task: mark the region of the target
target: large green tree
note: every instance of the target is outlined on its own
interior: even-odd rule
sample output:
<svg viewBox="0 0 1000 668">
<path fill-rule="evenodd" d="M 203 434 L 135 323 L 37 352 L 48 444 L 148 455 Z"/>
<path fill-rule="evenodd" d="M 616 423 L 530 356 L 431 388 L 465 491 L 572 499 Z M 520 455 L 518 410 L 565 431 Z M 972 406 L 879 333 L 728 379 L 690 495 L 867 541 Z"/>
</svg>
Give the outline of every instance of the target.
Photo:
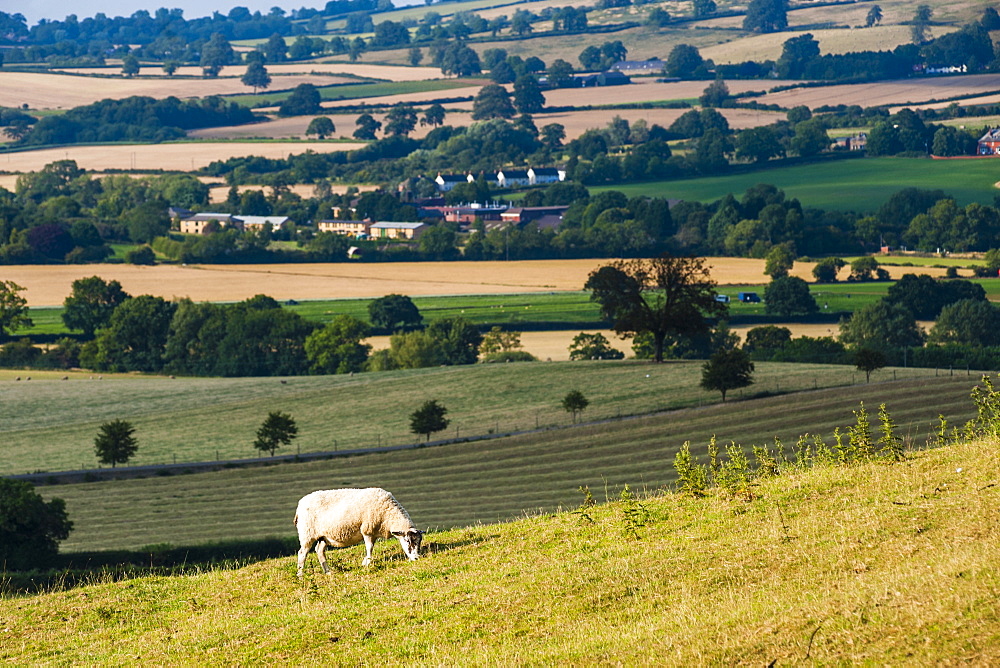
<svg viewBox="0 0 1000 668">
<path fill-rule="evenodd" d="M 788 0 L 750 0 L 743 23 L 743 29 L 751 32 L 766 33 L 783 31 L 788 25 L 787 15 L 788 7 Z"/>
<path fill-rule="evenodd" d="M 9 334 L 21 327 L 30 327 L 34 324 L 28 314 L 29 310 L 26 299 L 19 294 L 26 289 L 12 281 L 0 280 L 0 333 Z"/>
<path fill-rule="evenodd" d="M 475 325 L 461 316 L 455 316 L 437 319 L 427 327 L 426 331 L 437 343 L 441 351 L 443 364 L 450 365 L 473 364 L 477 362 L 479 353 L 479 347 L 483 340 L 483 336 Z"/>
<path fill-rule="evenodd" d="M 65 325 L 70 329 L 81 330 L 87 338 L 93 337 L 94 333 L 109 322 L 112 314 L 117 307 L 130 297 L 117 280 L 106 281 L 98 276 L 76 279 L 72 284 L 71 294 L 64 300 L 62 318 Z"/>
<path fill-rule="evenodd" d="M 311 364 L 311 371 L 319 373 L 338 374 L 362 371 L 372 346 L 361 342 L 369 335 L 370 329 L 365 322 L 346 314 L 342 314 L 335 317 L 327 326 L 316 330 L 307 337 L 304 344 L 306 355 Z"/>
<path fill-rule="evenodd" d="M 33 485 L 25 481 L 0 477 L 0 562 L 6 570 L 31 570 L 53 566 L 58 552 L 58 542 L 67 538 L 74 525 L 67 516 L 64 500 L 57 498 L 46 501 L 35 491 Z"/>
<path fill-rule="evenodd" d="M 522 114 L 532 114 L 541 112 L 544 108 L 545 102 L 545 98 L 542 92 L 536 77 L 530 74 L 525 74 L 518 77 L 513 86 L 514 91 L 513 98 L 513 104 L 517 111 Z"/>
<path fill-rule="evenodd" d="M 805 315 L 815 313 L 818 309 L 817 304 L 809 289 L 808 284 L 803 279 L 793 276 L 784 276 L 775 279 L 766 286 L 764 294 L 765 308 L 765 313 L 782 316 Z"/>
<path fill-rule="evenodd" d="M 246 71 L 241 78 L 241 81 L 244 85 L 253 88 L 254 95 L 260 89 L 264 89 L 269 87 L 271 83 L 271 78 L 261 59 L 253 59 L 248 63 Z"/>
<path fill-rule="evenodd" d="M 504 87 L 497 84 L 488 84 L 483 86 L 474 98 L 472 116 L 473 120 L 484 120 L 496 118 L 508 119 L 514 117 L 516 110 L 510 99 L 510 95 Z"/>
<path fill-rule="evenodd" d="M 937 343 L 953 343 L 974 346 L 1000 346 L 1000 308 L 985 300 L 964 299 L 943 307 L 938 318 L 930 332 L 929 339 Z"/>
<path fill-rule="evenodd" d="M 98 331 L 96 340 L 84 351 L 91 355 L 88 359 L 97 369 L 115 371 L 132 371 L 157 372 L 161 370 L 170 324 L 176 305 L 161 298 L 148 295 L 141 295 L 124 301 L 113 311 L 107 327 Z"/>
<path fill-rule="evenodd" d="M 866 347 L 884 350 L 895 348 L 906 348 L 923 345 L 925 335 L 917 324 L 913 314 L 905 307 L 883 299 L 856 310 L 850 318 L 841 321 L 839 340 L 844 344 L 859 347 Z"/>
<path fill-rule="evenodd" d="M 393 332 L 401 330 L 406 331 L 420 328 L 422 324 L 422 316 L 410 297 L 398 294 L 390 294 L 374 300 L 368 305 L 369 320 L 374 327 L 384 331 Z"/>
<path fill-rule="evenodd" d="M 206 77 L 216 77 L 224 66 L 236 63 L 237 57 L 228 40 L 220 33 L 213 33 L 208 41 L 204 43 L 201 49 L 200 65 Z"/>
<path fill-rule="evenodd" d="M 665 338 L 669 335 L 691 336 L 708 333 L 710 318 L 727 313 L 727 305 L 715 300 L 716 286 L 702 257 L 679 257 L 665 254 L 650 259 L 620 260 L 598 268 L 590 274 L 584 288 L 591 291 L 591 299 L 599 304 L 603 317 L 611 321 L 615 332 L 623 336 L 633 336 L 638 333 L 648 332 L 653 336 L 654 360 L 662 363 Z"/>
</svg>

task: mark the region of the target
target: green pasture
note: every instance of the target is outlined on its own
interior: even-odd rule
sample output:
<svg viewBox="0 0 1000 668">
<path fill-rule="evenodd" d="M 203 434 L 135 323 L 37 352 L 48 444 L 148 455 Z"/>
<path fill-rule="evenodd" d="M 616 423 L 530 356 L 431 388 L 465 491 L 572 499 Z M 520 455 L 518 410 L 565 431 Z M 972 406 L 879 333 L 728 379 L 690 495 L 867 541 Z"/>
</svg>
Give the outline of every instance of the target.
<svg viewBox="0 0 1000 668">
<path fill-rule="evenodd" d="M 554 362 L 449 367 L 387 372 L 281 378 L 224 378 L 108 377 L 78 374 L 27 381 L 4 380 L 0 385 L 0 432 L 7 445 L 0 453 L 0 474 L 96 468 L 92 442 L 101 423 L 121 418 L 133 422 L 141 448 L 130 464 L 144 465 L 252 458 L 261 454 L 252 447 L 258 427 L 271 410 L 290 412 L 299 425 L 300 435 L 284 453 L 328 451 L 414 443 L 416 438 L 409 430 L 409 414 L 427 399 L 435 399 L 447 406 L 451 426 L 434 437 L 444 439 L 566 425 L 572 417 L 561 408 L 561 399 L 571 390 L 580 389 L 590 401 L 584 417 L 593 420 L 715 403 L 720 395 L 699 388 L 702 361 L 674 362 L 661 365 L 632 361 L 598 363 Z M 760 364 L 756 367 L 755 384 L 745 394 L 848 385 L 864 378 L 849 367 Z M 908 369 L 896 373 L 921 378 L 934 370 Z"/>
<path fill-rule="evenodd" d="M 197 458 L 219 445 L 244 454 L 257 422 L 268 408 L 288 410 L 300 421 L 301 441 L 316 445 L 318 432 L 326 433 L 321 445 L 375 425 L 402 441 L 402 417 L 426 395 L 441 399 L 464 435 L 496 424 L 501 431 L 533 427 L 536 418 L 550 429 L 502 438 L 316 461 L 184 475 L 38 487 L 45 498 L 62 497 L 76 526 L 63 551 L 136 548 L 156 543 L 191 545 L 236 538 L 288 537 L 294 534 L 291 519 L 297 498 L 318 488 L 382 486 L 396 493 L 420 527 L 436 529 L 507 520 L 521 515 L 575 507 L 581 500 L 579 486 L 588 485 L 599 500 L 616 497 L 625 483 L 635 490 L 655 490 L 674 483 L 673 458 L 680 445 L 689 440 L 701 453 L 714 433 L 723 445 L 733 440 L 747 446 L 779 440 L 790 449 L 802 434 L 818 434 L 832 448 L 834 428 L 844 432 L 863 400 L 875 426 L 877 406 L 884 402 L 911 447 L 923 447 L 942 413 L 955 425 L 975 414 L 969 393 L 977 378 L 965 375 L 937 376 L 932 370 L 888 369 L 875 376 L 890 381 L 849 385 L 860 376 L 847 367 L 758 363 L 755 393 L 840 385 L 836 388 L 720 403 L 696 387 L 701 364 L 566 363 L 463 369 L 455 379 L 442 377 L 452 371 L 430 370 L 361 390 L 352 384 L 358 379 L 309 379 L 309 390 L 293 379 L 288 386 L 257 379 L 258 397 L 243 398 L 250 386 L 229 380 L 215 386 L 216 405 L 188 408 L 175 405 L 211 402 L 210 393 L 193 381 L 116 381 L 123 395 L 134 387 L 139 398 L 125 409 L 108 407 L 107 416 L 135 418 L 141 452 L 153 449 L 153 431 L 167 432 Z M 581 388 L 592 402 L 583 417 L 604 419 L 641 409 L 687 408 L 621 420 L 606 420 L 573 426 L 557 405 L 566 388 Z M 35 447 L 51 457 L 87 455 L 88 429 L 79 429 L 79 444 L 53 445 L 61 436 L 32 425 Z M 154 398 L 149 390 L 154 384 L 190 388 Z M 42 409 L 37 424 L 62 418 L 35 402 Z M 8 453 L 27 449 L 21 439 L 4 450 Z M 150 411 L 149 419 L 125 414 L 139 409 Z M 157 398 L 161 413 L 151 415 Z M 8 430 L 8 442 L 21 436 Z"/>
<path fill-rule="evenodd" d="M 323 100 L 342 100 L 360 98 L 388 96 L 422 92 L 433 93 L 474 85 L 474 81 L 467 79 L 436 79 L 432 80 L 389 82 L 370 82 L 332 85 L 317 88 Z M 250 107 L 260 107 L 275 106 L 288 97 L 292 92 L 287 90 L 269 93 L 245 94 L 227 96 L 228 100 Z"/>
<path fill-rule="evenodd" d="M 993 186 L 1000 178 L 1000 160 L 983 159 L 943 160 L 895 158 L 864 158 L 791 166 L 773 166 L 730 175 L 620 185 L 591 189 L 594 193 L 603 190 L 618 190 L 631 197 L 642 195 L 708 202 L 719 199 L 730 193 L 739 198 L 748 188 L 761 183 L 772 184 L 785 191 L 787 196 L 797 198 L 807 207 L 833 210 L 874 211 L 895 193 L 907 187 L 942 190 L 964 205 L 974 201 L 991 205 L 1000 191 Z"/>
</svg>

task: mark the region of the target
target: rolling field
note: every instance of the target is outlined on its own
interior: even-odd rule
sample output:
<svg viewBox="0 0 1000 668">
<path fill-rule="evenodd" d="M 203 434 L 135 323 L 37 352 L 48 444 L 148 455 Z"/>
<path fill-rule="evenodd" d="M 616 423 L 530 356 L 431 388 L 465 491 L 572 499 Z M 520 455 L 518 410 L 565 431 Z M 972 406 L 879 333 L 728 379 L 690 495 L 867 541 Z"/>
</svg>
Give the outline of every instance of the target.
<svg viewBox="0 0 1000 668">
<path fill-rule="evenodd" d="M 157 98 L 173 96 L 180 98 L 205 97 L 212 95 L 227 95 L 247 93 L 251 90 L 239 80 L 246 68 L 242 67 L 236 75 L 213 79 L 156 77 L 114 78 L 35 72 L 0 71 L 0 106 L 19 107 L 24 104 L 35 110 L 66 109 L 89 104 L 104 99 L 118 99 L 133 96 L 147 96 Z M 351 82 L 351 79 L 321 72 L 313 74 L 308 72 L 301 74 L 280 74 L 272 72 L 271 89 L 290 89 L 307 82 L 319 86 Z"/>
<path fill-rule="evenodd" d="M 355 62 L 327 62 L 321 60 L 308 60 L 291 63 L 268 63 L 265 68 L 272 77 L 302 74 L 349 75 L 351 79 L 364 78 L 384 79 L 391 81 L 418 81 L 445 77 L 439 69 L 434 67 L 401 67 Z M 119 74 L 120 70 L 113 68 L 61 68 L 55 71 L 83 74 Z M 238 80 L 246 71 L 246 65 L 224 66 L 220 71 L 220 78 L 234 78 Z M 195 66 L 184 66 L 177 69 L 175 76 L 181 76 L 203 78 L 202 68 Z M 139 77 L 163 77 L 168 81 L 160 66 L 145 66 L 140 69 Z"/>
<path fill-rule="evenodd" d="M 27 288 L 22 294 L 30 307 L 59 306 L 71 292 L 73 280 L 97 275 L 107 280 L 118 280 L 126 291 L 133 295 L 148 294 L 165 298 L 188 297 L 195 301 L 238 301 L 263 293 L 280 300 L 321 300 L 380 297 L 394 292 L 411 296 L 446 295 L 495 295 L 540 292 L 580 291 L 591 271 L 613 260 L 606 259 L 498 262 L 326 263 L 304 264 L 204 265 L 159 265 L 150 267 L 118 264 L 46 266 L 17 265 L 4 267 L 0 276 Z M 767 280 L 761 258 L 708 258 L 711 276 L 719 285 L 760 284 Z M 792 274 L 803 277 L 811 276 L 812 263 L 796 263 Z M 942 273 L 944 269 L 928 268 L 927 273 Z"/>
<path fill-rule="evenodd" d="M 39 171 L 46 165 L 59 160 L 74 159 L 80 168 L 90 171 L 101 171 L 110 169 L 137 170 L 191 171 L 203 168 L 214 161 L 253 155 L 271 158 L 285 158 L 292 154 L 300 154 L 310 150 L 319 153 L 354 150 L 366 146 L 365 142 L 326 142 L 314 141 L 292 142 L 222 142 L 201 141 L 154 144 L 69 145 L 59 148 L 49 148 L 0 154 L 0 170 L 10 172 L 26 172 Z"/>
<path fill-rule="evenodd" d="M 940 413 L 958 425 L 974 413 L 969 394 L 976 377 L 934 377 L 933 372 L 896 369 L 901 380 L 742 401 L 482 441 L 275 466 L 166 477 L 39 487 L 41 495 L 65 499 L 76 528 L 64 545 L 66 551 L 139 547 L 155 543 L 191 545 L 226 537 L 251 538 L 292 535 L 291 516 L 297 498 L 314 489 L 348 486 L 382 486 L 394 491 L 421 527 L 437 529 L 510 519 L 521 514 L 576 506 L 581 501 L 577 487 L 588 484 L 600 500 L 605 489 L 614 497 L 625 483 L 637 490 L 654 490 L 674 481 L 673 456 L 686 439 L 701 453 L 713 433 L 725 444 L 732 438 L 746 446 L 779 438 L 790 448 L 802 433 L 820 434 L 832 446 L 834 426 L 843 430 L 852 423 L 860 400 L 873 412 L 885 401 L 902 434 L 920 448 Z M 705 394 L 694 388 L 701 364 L 541 364 L 545 374 L 532 376 L 545 387 L 518 386 L 526 365 L 509 365 L 493 378 L 491 369 L 463 369 L 461 384 L 451 384 L 455 397 L 446 394 L 439 369 L 422 371 L 422 384 L 434 384 L 451 417 L 464 424 L 461 391 L 474 390 L 472 376 L 488 382 L 465 400 L 468 407 L 479 406 L 481 420 L 498 419 L 503 433 L 516 415 L 533 427 L 534 409 L 558 412 L 558 399 L 567 388 L 583 387 L 592 402 L 584 417 L 590 420 L 636 403 L 649 408 L 676 400 L 689 406 Z M 263 410 L 288 407 L 300 423 L 300 441 L 318 429 L 330 429 L 338 436 L 383 420 L 370 409 L 388 410 L 398 397 L 378 386 L 379 405 L 369 403 L 339 427 L 325 421 L 352 411 L 352 387 L 315 386 L 314 398 L 325 397 L 325 409 L 303 395 L 279 397 L 282 391 L 297 393 L 298 380 L 266 390 L 258 379 L 257 409 L 242 416 L 218 404 L 211 422 L 232 435 L 234 425 L 244 425 L 248 442 Z M 757 391 L 849 382 L 853 371 L 847 367 L 759 364 Z M 196 381 L 182 381 L 191 391 L 160 398 L 164 406 L 206 397 Z M 149 423 L 136 421 L 141 450 L 148 443 Z M 410 386 L 404 393 L 405 412 L 419 398 Z M 180 437 L 177 418 L 190 413 L 171 406 L 175 434 Z M 250 388 L 227 380 L 233 399 Z M 145 381 L 104 382 L 126 388 Z M 627 391 L 637 383 L 651 383 L 641 390 Z M 37 431 L 36 442 L 47 442 L 48 436 Z M 521 404 L 516 408 L 508 402 L 515 395 Z M 493 398 L 487 407 L 480 397 Z M 564 412 L 560 424 L 570 422 Z"/>
<path fill-rule="evenodd" d="M 96 467 L 91 445 L 100 423 L 119 418 L 134 422 L 141 448 L 131 463 L 137 466 L 257 457 L 252 445 L 256 430 L 270 409 L 292 413 L 299 425 L 300 435 L 288 453 L 329 451 L 415 443 L 408 417 L 425 399 L 438 399 L 448 408 L 452 426 L 435 438 L 451 438 L 565 425 L 571 420 L 559 403 L 567 391 L 579 387 L 591 401 L 585 417 L 599 419 L 717 402 L 720 395 L 699 389 L 701 362 L 677 362 L 656 366 L 647 362 L 625 361 L 597 363 L 546 362 L 462 367 L 312 377 L 232 379 L 115 376 L 101 379 L 98 374 L 77 374 L 64 381 L 54 377 L 15 381 L 8 372 L 2 384 L 2 432 L 8 445 L 0 455 L 0 473 L 89 469 Z M 864 380 L 850 367 L 759 363 L 752 392 L 805 389 L 843 385 Z M 934 376 L 934 369 L 898 370 L 904 378 Z"/>
<path fill-rule="evenodd" d="M 771 93 L 755 99 L 763 104 L 776 104 L 787 108 L 803 105 L 812 109 L 819 106 L 840 104 L 868 106 L 913 104 L 967 95 L 994 93 L 1000 90 L 1000 74 L 972 74 L 970 75 L 930 77 L 856 84 L 845 84 L 805 88 L 798 88 Z"/>
<path fill-rule="evenodd" d="M 891 158 L 864 158 L 786 167 L 777 167 L 735 175 L 645 183 L 628 184 L 591 190 L 619 190 L 630 196 L 647 195 L 709 202 L 733 193 L 738 197 L 747 189 L 759 183 L 772 184 L 785 191 L 787 196 L 798 198 L 804 206 L 835 210 L 873 211 L 898 191 L 908 187 L 943 190 L 963 205 L 973 202 L 992 204 L 998 191 L 994 185 L 1000 178 L 1000 161 L 991 159 L 943 160 Z"/>
</svg>

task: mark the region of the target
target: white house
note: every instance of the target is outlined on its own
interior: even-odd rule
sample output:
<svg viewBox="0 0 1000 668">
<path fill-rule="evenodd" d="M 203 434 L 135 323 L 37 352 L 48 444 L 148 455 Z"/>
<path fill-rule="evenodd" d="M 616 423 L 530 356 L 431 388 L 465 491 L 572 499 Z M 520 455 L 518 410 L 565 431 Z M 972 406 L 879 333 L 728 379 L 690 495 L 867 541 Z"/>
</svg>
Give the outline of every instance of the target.
<svg viewBox="0 0 1000 668">
<path fill-rule="evenodd" d="M 530 185 L 535 185 L 559 182 L 564 181 L 566 177 L 566 172 L 562 169 L 541 167 L 537 168 L 532 167 L 527 170 Z"/>
<path fill-rule="evenodd" d="M 443 174 L 439 173 L 435 181 L 438 185 L 438 189 L 442 192 L 448 192 L 458 185 L 469 182 L 469 178 L 467 175 L 447 174 Z"/>
<path fill-rule="evenodd" d="M 286 216 L 255 216 L 241 215 L 237 217 L 242 221 L 244 229 L 251 230 L 256 230 L 263 229 L 265 225 L 270 224 L 272 231 L 280 230 L 284 224 L 288 223 L 290 219 Z"/>
<path fill-rule="evenodd" d="M 205 213 L 193 214 L 181 219 L 179 223 L 181 233 L 196 234 L 201 234 L 205 233 L 205 229 L 210 223 L 214 222 L 221 228 L 233 228 L 243 230 L 242 220 L 228 213 L 217 213 L 207 212 Z"/>
<path fill-rule="evenodd" d="M 370 236 L 374 239 L 399 239 L 416 240 L 427 229 L 427 225 L 419 222 L 399 222 L 383 221 L 371 225 L 369 229 Z"/>
<path fill-rule="evenodd" d="M 528 172 L 524 170 L 511 170 L 502 170 L 497 172 L 497 180 L 501 188 L 508 188 L 518 186 L 525 186 L 530 185 L 530 178 Z"/>
</svg>

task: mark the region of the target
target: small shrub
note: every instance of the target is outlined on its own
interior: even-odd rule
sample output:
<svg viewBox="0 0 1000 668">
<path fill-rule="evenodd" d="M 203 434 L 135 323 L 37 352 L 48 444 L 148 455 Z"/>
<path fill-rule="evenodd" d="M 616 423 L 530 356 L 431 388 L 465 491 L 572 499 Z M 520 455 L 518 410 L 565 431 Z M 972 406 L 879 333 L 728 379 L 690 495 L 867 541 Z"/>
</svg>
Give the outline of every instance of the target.
<svg viewBox="0 0 1000 668">
<path fill-rule="evenodd" d="M 880 429 L 881 435 L 878 442 L 880 455 L 887 460 L 897 462 L 905 460 L 905 453 L 903 447 L 903 441 L 896 433 L 897 425 L 892 419 L 886 408 L 886 404 L 882 403 L 879 408 L 878 416 L 880 421 Z"/>
<path fill-rule="evenodd" d="M 721 464 L 717 479 L 717 483 L 722 490 L 734 498 L 741 498 L 748 501 L 752 500 L 753 496 L 750 488 L 751 478 L 751 472 L 748 459 L 741 446 L 732 441 L 726 448 L 726 460 Z"/>
<path fill-rule="evenodd" d="M 645 505 L 638 500 L 630 489 L 626 483 L 620 494 L 620 500 L 623 506 L 624 526 L 624 532 L 626 536 L 638 540 L 641 538 L 639 534 L 638 529 L 645 527 L 649 520 L 649 512 Z"/>
<path fill-rule="evenodd" d="M 755 444 L 752 447 L 753 454 L 757 464 L 756 474 L 761 478 L 774 477 L 779 476 L 780 472 L 777 458 L 766 443 L 759 446 Z"/>
<path fill-rule="evenodd" d="M 874 446 L 868 414 L 863 402 L 860 402 L 860 407 L 858 411 L 853 411 L 856 418 L 856 424 L 848 429 L 849 433 L 850 453 L 852 458 L 858 461 L 870 461 L 874 455 Z"/>
<path fill-rule="evenodd" d="M 678 477 L 678 482 L 681 492 L 697 497 L 703 496 L 708 485 L 708 473 L 704 465 L 699 465 L 690 450 L 690 442 L 685 441 L 675 456 L 674 461 L 674 467 Z"/>
</svg>

